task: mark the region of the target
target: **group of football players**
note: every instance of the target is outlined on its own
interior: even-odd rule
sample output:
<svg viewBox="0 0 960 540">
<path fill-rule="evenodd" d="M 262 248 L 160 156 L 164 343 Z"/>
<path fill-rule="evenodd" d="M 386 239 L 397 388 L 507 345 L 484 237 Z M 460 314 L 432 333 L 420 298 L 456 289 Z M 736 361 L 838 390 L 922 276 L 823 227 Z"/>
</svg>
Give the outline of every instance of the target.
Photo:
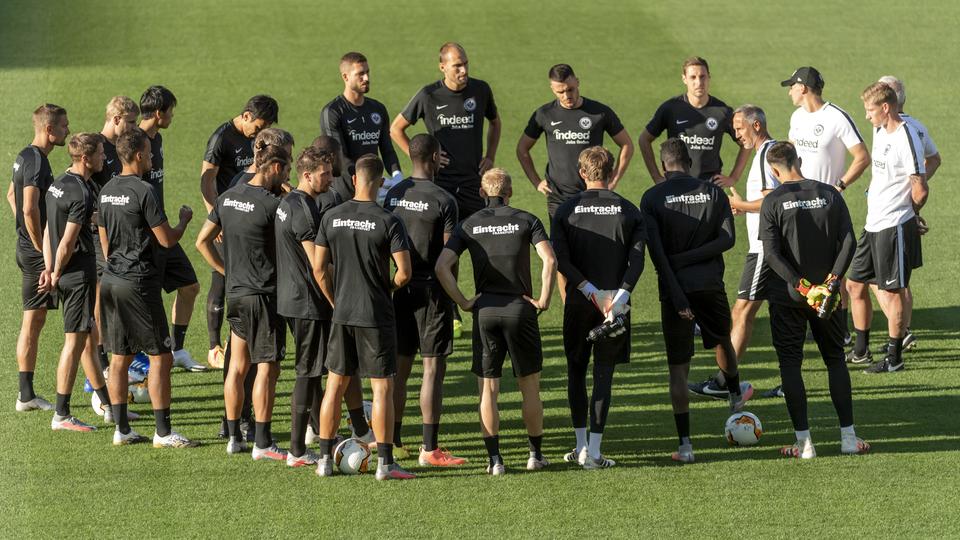
<svg viewBox="0 0 960 540">
<path fill-rule="evenodd" d="M 636 143 L 654 184 L 636 205 L 615 192 L 635 152 L 632 138 L 612 108 L 581 95 L 573 67 L 559 63 L 547 71 L 553 100 L 534 111 L 516 146 L 517 159 L 529 182 L 546 197 L 549 229 L 529 211 L 510 206 L 515 187 L 508 171 L 494 166 L 502 127 L 491 86 L 469 75 L 467 53 L 458 43 L 445 43 L 438 54 L 442 80 L 423 86 L 391 123 L 385 106 L 370 97 L 370 64 L 361 53 L 346 53 L 338 65 L 345 90 L 322 109 L 319 137 L 295 153 L 293 135 L 276 127 L 280 108 L 272 97 L 260 94 L 212 133 L 201 167 L 201 191 L 207 214 L 195 246 L 213 272 L 206 303 L 210 367 L 224 370 L 222 434 L 228 455 L 251 452 L 254 460 L 282 460 L 292 467 L 315 466 L 318 476 L 333 475 L 342 404 L 345 400 L 352 438 L 377 452 L 376 479 L 415 478 L 396 461 L 409 455 L 401 439 L 408 382 L 418 351 L 422 360 L 422 439 L 417 457 L 420 467 L 457 467 L 467 462 L 439 446 L 445 364 L 461 331 L 461 311 L 472 312 L 473 372 L 477 377 L 481 428 L 489 475 L 506 473 L 498 437 L 500 380 L 507 355 L 522 395 L 521 408 L 529 444 L 528 470 L 545 468 L 540 380 L 543 357 L 538 315 L 549 308 L 555 283 L 563 303 L 562 341 L 567 364 L 567 394 L 576 444 L 562 459 L 592 470 L 616 465 L 600 452 L 617 365 L 630 361 L 630 299 L 648 252 L 658 274 L 663 338 L 679 446 L 672 459 L 692 463 L 689 394 L 728 400 L 730 411 L 740 411 L 755 391 L 739 374 L 759 308 L 766 299 L 783 384 L 763 394 L 784 397 L 798 442 L 781 450 L 786 457 L 814 458 L 801 365 L 805 340 L 815 339 L 828 373 L 830 394 L 838 416 L 842 454 L 863 454 L 871 447 L 855 434 L 849 365 L 864 365 L 868 374 L 903 370 L 903 351 L 912 346 L 910 276 L 922 264 L 920 237 L 928 228 L 919 213 L 941 158 L 924 125 L 905 113 L 903 83 L 889 76 L 867 87 L 859 98 L 874 129 L 871 153 L 847 112 L 823 98 L 824 79 L 814 67 L 801 67 L 782 83 L 796 107 L 786 142 L 772 138 L 763 109 L 749 103 L 734 110 L 709 93 L 711 75 L 705 59 L 691 56 L 680 66 L 685 92 L 662 103 Z M 130 427 L 129 386 L 144 379 L 155 418 L 154 447 L 184 448 L 198 443 L 171 428 L 171 368 L 206 371 L 183 347 L 199 286 L 196 272 L 180 243 L 193 211 L 182 205 L 174 227 L 164 203 L 163 129 L 170 127 L 178 100 L 168 88 L 152 85 L 137 102 L 122 95 L 109 100 L 102 132 L 70 135 L 67 110 L 47 103 L 34 111 L 35 140 L 18 154 L 7 198 L 16 217 L 18 265 L 22 272 L 23 321 L 17 345 L 19 382 L 16 410 L 53 410 L 53 430 L 92 431 L 96 428 L 71 414 L 70 399 L 79 365 L 84 368 L 96 413 L 114 425 L 113 445 L 148 441 Z M 61 307 L 65 336 L 57 371 L 54 405 L 35 394 L 33 383 L 38 341 L 48 310 Z M 270 428 L 287 331 L 293 335 L 295 365 L 289 450 L 281 449 Z M 747 220 L 749 248 L 732 311 L 725 290 L 723 253 L 735 245 L 735 215 Z M 870 167 L 867 220 L 858 242 L 842 193 Z M 704 382 L 687 381 L 696 334 L 715 354 L 719 373 Z M 872 290 L 888 321 L 888 340 L 877 363 L 869 349 Z M 463 292 L 458 282 L 458 261 L 466 250 L 472 262 L 475 291 Z M 47 155 L 66 144 L 72 165 L 55 181 Z M 734 166 L 726 175 L 719 154 L 725 133 L 740 146 Z M 548 160 L 542 176 L 529 151 L 544 137 Z M 540 261 L 540 291 L 532 290 L 531 245 Z M 393 143 L 408 156 L 413 168 L 404 176 Z M 169 327 L 161 290 L 175 294 Z M 372 407 L 365 411 L 361 378 L 369 379 Z M 607 134 L 619 148 L 617 157 L 602 147 Z M 427 131 L 410 137 L 406 131 L 422 119 Z M 230 331 L 226 345 L 220 340 L 225 315 Z M 734 187 L 747 170 L 743 196 Z M 657 156 L 652 144 L 666 131 Z M 586 385 L 592 357 L 592 390 Z"/>
</svg>

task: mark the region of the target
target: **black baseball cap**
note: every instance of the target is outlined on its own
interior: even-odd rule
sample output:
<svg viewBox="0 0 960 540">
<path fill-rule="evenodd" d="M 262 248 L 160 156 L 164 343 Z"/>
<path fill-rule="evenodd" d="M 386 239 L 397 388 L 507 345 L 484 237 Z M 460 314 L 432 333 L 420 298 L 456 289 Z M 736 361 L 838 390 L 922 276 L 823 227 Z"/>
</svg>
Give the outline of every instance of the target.
<svg viewBox="0 0 960 540">
<path fill-rule="evenodd" d="M 813 67 L 809 66 L 805 66 L 797 69 L 790 78 L 781 82 L 781 86 L 786 87 L 792 86 L 793 84 L 800 83 L 812 88 L 818 89 L 822 89 L 825 84 L 823 79 L 819 71 Z"/>
</svg>

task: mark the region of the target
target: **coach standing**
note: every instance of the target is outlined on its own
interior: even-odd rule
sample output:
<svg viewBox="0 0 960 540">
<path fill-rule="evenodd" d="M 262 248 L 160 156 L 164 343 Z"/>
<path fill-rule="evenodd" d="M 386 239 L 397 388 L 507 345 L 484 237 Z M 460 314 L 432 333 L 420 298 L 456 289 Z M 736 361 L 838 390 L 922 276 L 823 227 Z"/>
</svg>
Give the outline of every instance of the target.
<svg viewBox="0 0 960 540">
<path fill-rule="evenodd" d="M 688 174 L 706 180 L 714 180 L 724 187 L 728 187 L 736 183 L 745 168 L 750 151 L 740 147 L 734 167 L 729 177 L 722 176 L 722 162 L 720 155 L 723 133 L 728 134 L 733 140 L 737 141 L 732 125 L 733 110 L 722 101 L 708 93 L 711 77 L 707 61 L 699 56 L 686 58 L 682 66 L 682 79 L 687 89 L 685 93 L 667 100 L 658 109 L 639 137 L 638 145 L 647 168 L 655 184 L 665 180 L 654 157 L 652 142 L 665 130 L 669 138 L 680 138 L 687 146 L 692 161 Z"/>
</svg>

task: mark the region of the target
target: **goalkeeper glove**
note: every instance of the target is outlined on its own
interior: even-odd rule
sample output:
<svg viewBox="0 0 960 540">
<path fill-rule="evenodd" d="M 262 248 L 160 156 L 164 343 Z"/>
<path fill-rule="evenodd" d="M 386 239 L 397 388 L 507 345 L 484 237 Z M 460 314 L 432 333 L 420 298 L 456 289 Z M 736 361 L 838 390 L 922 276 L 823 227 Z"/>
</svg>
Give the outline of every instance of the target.
<svg viewBox="0 0 960 540">
<path fill-rule="evenodd" d="M 805 298 L 808 305 L 818 311 L 822 303 L 830 294 L 825 285 L 812 285 L 806 278 L 801 278 L 800 282 L 796 285 L 795 289 Z"/>
<path fill-rule="evenodd" d="M 601 313 L 606 314 L 606 307 L 610 301 L 610 291 L 600 290 L 589 281 L 585 281 L 577 288 Z"/>
</svg>

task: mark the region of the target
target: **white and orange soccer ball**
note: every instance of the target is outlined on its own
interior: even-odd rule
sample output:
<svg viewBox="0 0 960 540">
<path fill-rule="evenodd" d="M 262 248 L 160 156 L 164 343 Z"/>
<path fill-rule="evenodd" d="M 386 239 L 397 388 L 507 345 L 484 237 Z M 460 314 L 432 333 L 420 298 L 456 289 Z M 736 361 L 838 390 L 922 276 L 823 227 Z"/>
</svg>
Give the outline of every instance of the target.
<svg viewBox="0 0 960 540">
<path fill-rule="evenodd" d="M 338 444 L 334 450 L 334 460 L 337 467 L 342 474 L 353 475 L 364 473 L 368 470 L 368 462 L 371 454 L 367 446 L 352 438 L 347 438 Z"/>
<path fill-rule="evenodd" d="M 757 416 L 749 412 L 739 412 L 730 416 L 727 420 L 725 426 L 725 436 L 729 444 L 733 446 L 748 446 L 756 444 L 759 440 L 763 433 L 761 421 Z"/>
</svg>

